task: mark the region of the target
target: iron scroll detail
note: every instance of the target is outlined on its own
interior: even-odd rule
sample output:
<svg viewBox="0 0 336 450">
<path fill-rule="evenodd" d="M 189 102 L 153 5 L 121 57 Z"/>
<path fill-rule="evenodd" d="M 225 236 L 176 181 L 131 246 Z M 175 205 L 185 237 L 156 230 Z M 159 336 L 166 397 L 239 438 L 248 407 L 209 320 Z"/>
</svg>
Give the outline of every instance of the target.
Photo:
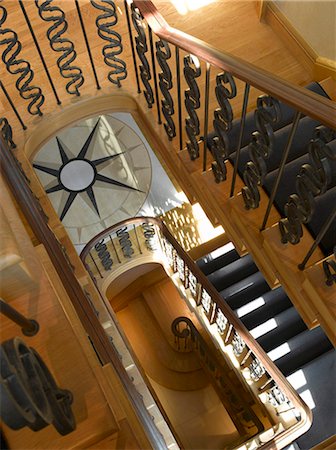
<svg viewBox="0 0 336 450">
<path fill-rule="evenodd" d="M 168 43 L 161 39 L 156 42 L 156 54 L 157 60 L 162 70 L 159 74 L 159 83 L 160 89 L 164 98 L 161 102 L 161 109 L 166 121 L 164 125 L 165 130 L 169 139 L 172 140 L 176 135 L 175 124 L 171 117 L 174 113 L 174 106 L 172 97 L 169 91 L 173 88 L 172 78 L 172 74 L 169 66 L 166 61 L 171 58 L 171 51 Z"/>
<path fill-rule="evenodd" d="M 214 111 L 214 115 L 213 126 L 215 131 L 215 135 L 212 139 L 211 146 L 211 150 L 214 160 L 212 164 L 212 169 L 216 183 L 226 180 L 226 170 L 225 161 L 229 155 L 229 138 L 228 133 L 231 129 L 232 125 L 233 115 L 230 99 L 234 98 L 237 93 L 236 85 L 232 76 L 228 72 L 224 72 L 217 75 L 215 92 L 218 103 L 220 107 Z"/>
<path fill-rule="evenodd" d="M 323 126 L 319 126 L 315 131 L 315 136 L 310 143 L 308 149 L 310 163 L 302 165 L 296 179 L 296 193 L 289 196 L 289 198 L 285 206 L 285 217 L 279 221 L 279 229 L 282 243 L 288 243 L 295 244 L 299 243 L 303 233 L 302 225 L 310 221 L 315 210 L 315 202 L 314 198 L 325 193 L 328 188 L 336 183 L 336 145 L 331 144 L 335 137 L 336 133 Z"/>
<path fill-rule="evenodd" d="M 104 12 L 97 17 L 95 22 L 97 27 L 97 31 L 100 38 L 108 42 L 103 48 L 102 52 L 105 64 L 112 69 L 108 74 L 108 78 L 111 83 L 115 84 L 119 87 L 121 87 L 121 81 L 127 78 L 126 62 L 117 56 L 123 52 L 122 38 L 120 34 L 112 28 L 118 23 L 118 18 L 116 10 L 115 2 L 111 0 L 102 0 L 102 5 L 95 0 L 91 0 L 91 5 L 102 12 Z"/>
<path fill-rule="evenodd" d="M 28 61 L 19 57 L 22 49 L 22 45 L 18 38 L 18 34 L 9 28 L 4 28 L 4 24 L 7 18 L 7 10 L 2 6 L 0 6 L 0 45 L 6 45 L 7 47 L 2 54 L 2 60 L 6 66 L 7 71 L 11 74 L 15 75 L 19 75 L 15 85 L 21 97 L 25 100 L 30 100 L 27 108 L 29 113 L 32 115 L 42 115 L 41 107 L 45 100 L 42 90 L 39 87 L 31 85 L 34 77 L 34 73 Z"/>
<path fill-rule="evenodd" d="M 9 149 L 12 150 L 16 148 L 16 145 L 13 140 L 13 136 L 12 129 L 8 121 L 5 117 L 0 117 L 0 134 L 8 146 Z"/>
<path fill-rule="evenodd" d="M 329 258 L 322 263 L 324 264 L 322 264 L 325 276 L 325 283 L 327 286 L 331 286 L 335 283 L 336 285 L 336 246 L 335 244 L 333 251 L 333 257 Z"/>
<path fill-rule="evenodd" d="M 132 21 L 137 33 L 137 36 L 135 36 L 136 46 L 136 50 L 142 64 L 139 66 L 141 79 L 145 89 L 143 91 L 148 107 L 151 108 L 154 103 L 154 97 L 152 88 L 149 82 L 152 78 L 150 69 L 146 54 L 148 50 L 147 41 L 144 27 L 142 23 L 142 17 L 140 12 L 138 8 L 132 2 L 131 7 L 132 17 Z"/>
<path fill-rule="evenodd" d="M 1 343 L 0 351 L 1 367 L 0 365 L 1 379 L 0 389 L 3 406 L 1 413 L 2 420 L 11 428 L 17 430 L 26 426 L 37 432 L 52 423 L 60 435 L 66 435 L 72 432 L 76 427 L 75 419 L 72 412 L 71 407 L 73 396 L 70 391 L 58 387 L 52 375 L 40 355 L 32 348 L 27 346 L 19 337 Z"/>
<path fill-rule="evenodd" d="M 197 137 L 200 132 L 200 123 L 196 111 L 200 106 L 200 93 L 199 88 L 195 79 L 201 75 L 200 63 L 196 64 L 196 59 L 190 55 L 184 56 L 184 76 L 189 87 L 185 92 L 185 106 L 189 116 L 185 120 L 185 127 L 189 140 L 186 145 L 191 160 L 196 160 L 199 156 L 199 146 Z"/>
<path fill-rule="evenodd" d="M 54 23 L 47 29 L 47 34 L 52 50 L 62 55 L 56 61 L 62 77 L 70 80 L 66 85 L 66 90 L 69 94 L 78 96 L 80 95 L 79 88 L 84 84 L 84 78 L 81 68 L 72 64 L 75 60 L 77 56 L 73 42 L 68 39 L 64 35 L 68 29 L 68 24 L 66 20 L 64 11 L 57 6 L 53 5 L 53 0 L 35 0 L 40 18 L 44 21 Z"/>
<path fill-rule="evenodd" d="M 257 108 L 255 112 L 255 121 L 257 130 L 252 135 L 252 139 L 249 145 L 249 152 L 251 160 L 247 164 L 243 174 L 245 185 L 242 189 L 242 194 L 245 204 L 246 209 L 256 209 L 259 205 L 260 199 L 259 186 L 263 184 L 267 171 L 266 160 L 269 158 L 273 148 L 274 140 L 274 136 L 273 125 L 277 123 L 280 119 L 281 114 L 279 101 L 271 96 L 263 95 L 257 99 Z"/>
</svg>

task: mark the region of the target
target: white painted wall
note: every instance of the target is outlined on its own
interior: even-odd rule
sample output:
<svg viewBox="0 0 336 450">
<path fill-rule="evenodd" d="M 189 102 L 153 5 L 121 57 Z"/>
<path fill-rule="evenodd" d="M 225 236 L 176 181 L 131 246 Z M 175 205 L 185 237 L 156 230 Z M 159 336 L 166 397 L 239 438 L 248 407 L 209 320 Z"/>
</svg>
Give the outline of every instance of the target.
<svg viewBox="0 0 336 450">
<path fill-rule="evenodd" d="M 323 1 L 313 0 L 315 1 L 299 0 L 274 0 L 275 3 L 287 18 L 306 41 L 315 51 L 319 56 L 336 61 L 336 0 Z"/>
</svg>

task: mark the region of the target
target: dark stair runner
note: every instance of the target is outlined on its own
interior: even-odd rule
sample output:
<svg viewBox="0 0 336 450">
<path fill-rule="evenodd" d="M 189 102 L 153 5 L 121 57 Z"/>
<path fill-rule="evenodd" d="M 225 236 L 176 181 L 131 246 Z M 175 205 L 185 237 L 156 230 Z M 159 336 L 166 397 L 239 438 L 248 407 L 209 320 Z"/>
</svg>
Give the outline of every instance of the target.
<svg viewBox="0 0 336 450">
<path fill-rule="evenodd" d="M 287 181 L 281 183 L 273 204 L 284 218 L 285 216 L 285 207 L 290 195 L 296 193 L 296 182 L 297 176 L 303 164 L 309 163 L 308 148 L 309 143 L 313 137 L 315 128 L 321 124 L 306 116 L 301 118 L 290 149 L 282 179 Z M 295 112 L 292 108 L 280 102 L 280 121 L 273 126 L 275 132 L 272 154 L 270 158 L 265 160 L 267 172 L 263 185 L 265 192 L 270 196 L 278 173 L 278 169 L 291 127 Z M 314 212 L 310 221 L 305 225 L 315 240 L 319 231 L 327 220 L 332 208 L 336 203 L 336 162 L 330 161 L 331 172 L 327 190 L 323 195 L 314 198 Z M 252 133 L 256 130 L 254 112 L 247 113 L 238 168 L 238 173 L 242 177 L 247 163 L 250 159 L 249 148 Z M 336 218 L 322 240 L 319 246 L 326 257 L 333 253 L 333 248 L 336 244 Z M 240 119 L 235 119 L 232 124 L 232 129 L 228 132 L 229 142 L 229 160 L 234 164 L 240 126 Z M 329 97 L 319 83 L 313 82 L 306 88 L 322 96 Z M 336 150 L 336 141 L 331 141 L 327 145 L 335 154 Z M 210 133 L 207 142 L 210 150 L 214 133 Z M 223 278 L 223 285 L 218 290 L 224 289 L 226 282 Z"/>
<path fill-rule="evenodd" d="M 290 352 L 273 361 L 287 378 L 301 368 L 308 383 L 298 389 L 298 394 L 309 389 L 316 405 L 313 411 L 314 420 L 311 429 L 296 441 L 295 448 L 302 450 L 308 450 L 334 433 L 334 426 L 336 422 L 335 407 L 333 403 L 335 396 L 335 373 L 334 369 L 335 355 L 332 345 L 320 327 L 311 330 L 307 328 L 284 291 L 281 287 L 271 290 L 249 255 L 240 258 L 234 249 L 213 260 L 210 254 L 197 262 L 199 266 L 234 311 L 256 299 L 262 297 L 265 304 L 241 317 L 242 322 L 250 330 L 273 318 L 277 324 L 275 328 L 257 338 L 258 342 L 267 353 L 285 343 L 289 346 Z M 230 273 L 232 269 L 232 278 L 230 281 Z"/>
<path fill-rule="evenodd" d="M 198 261 L 197 264 L 236 314 L 238 309 L 261 297 L 264 304 L 242 316 L 241 320 L 250 331 L 273 318 L 277 326 L 256 339 L 266 352 L 270 352 L 280 346 L 287 343 L 291 351 L 273 361 L 291 382 L 291 376 L 301 369 L 307 382 L 297 386 L 293 383 L 299 394 L 309 389 L 315 405 L 313 409 L 313 424 L 309 431 L 297 440 L 292 447 L 302 450 L 308 450 L 335 433 L 336 414 L 335 399 L 335 352 L 332 345 L 320 327 L 309 331 L 281 286 L 271 291 L 263 276 L 249 255 L 240 258 L 234 249 L 214 259 L 209 255 Z M 319 123 L 307 117 L 302 117 L 295 135 L 283 175 L 286 182 L 281 184 L 274 201 L 274 205 L 283 217 L 285 205 L 290 195 L 296 192 L 296 177 L 303 164 L 309 163 L 308 145 L 313 136 L 314 129 Z M 274 128 L 274 150 L 272 156 L 266 163 L 268 173 L 263 184 L 264 191 L 270 196 L 278 172 L 278 168 L 295 113 L 293 109 L 280 102 L 281 120 Z M 310 222 L 306 225 L 314 239 L 330 213 L 332 205 L 336 204 L 336 161 L 326 191 L 323 195 L 314 198 L 315 210 Z M 250 159 L 248 145 L 251 140 L 251 133 L 255 131 L 254 112 L 247 114 L 238 170 L 241 177 L 247 163 Z M 235 119 L 229 134 L 229 160 L 234 163 L 241 119 Z M 325 255 L 330 255 L 336 242 L 336 220 L 331 226 L 320 244 L 321 249 Z M 327 98 L 326 93 L 318 83 L 312 83 L 306 88 Z M 208 144 L 209 150 L 214 133 L 208 135 Z M 327 144 L 333 149 L 336 148 L 336 140 Z"/>
</svg>

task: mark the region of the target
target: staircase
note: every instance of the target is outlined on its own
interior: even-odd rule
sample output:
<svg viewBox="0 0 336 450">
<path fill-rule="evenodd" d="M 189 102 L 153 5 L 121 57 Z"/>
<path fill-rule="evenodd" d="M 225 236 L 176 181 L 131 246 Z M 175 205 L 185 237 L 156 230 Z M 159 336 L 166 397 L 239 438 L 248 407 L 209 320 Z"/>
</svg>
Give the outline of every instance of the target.
<svg viewBox="0 0 336 450">
<path fill-rule="evenodd" d="M 309 431 L 297 440 L 296 444 L 300 450 L 308 450 L 334 433 L 335 411 L 333 400 L 335 390 L 331 382 L 335 375 L 335 352 L 330 342 L 321 328 L 317 327 L 309 331 L 281 286 L 272 291 L 249 255 L 240 257 L 234 248 L 227 251 L 223 247 L 223 254 L 214 258 L 210 254 L 197 261 L 198 265 L 217 290 L 278 367 L 307 402 L 313 410 L 313 424 Z"/>
<path fill-rule="evenodd" d="M 37 15 L 34 4 L 28 5 L 26 22 L 16 22 L 17 12 L 23 3 L 3 2 L 1 6 L 1 48 L 4 65 L 0 86 L 6 111 L 0 122 L 2 136 L 0 156 L 3 173 L 34 234 L 33 241 L 44 245 L 92 342 L 104 363 L 115 363 L 116 358 L 83 290 L 80 280 L 87 277 L 60 222 L 32 168 L 32 158 L 42 143 L 71 122 L 110 111 L 123 110 L 133 113 L 148 139 L 191 201 L 199 201 L 214 224 L 221 224 L 236 248 L 217 258 L 207 257 L 198 263 L 209 279 L 269 355 L 302 395 L 309 387 L 315 403 L 313 427 L 295 443 L 302 450 L 309 449 L 332 434 L 332 357 L 331 344 L 317 324 L 321 323 L 331 339 L 335 338 L 334 318 L 335 276 L 330 275 L 328 288 L 325 281 L 325 263 L 335 270 L 334 252 L 336 225 L 333 209 L 336 199 L 335 135 L 333 131 L 335 107 L 321 85 L 313 83 L 305 89 L 282 80 L 227 53 L 218 51 L 203 42 L 169 27 L 151 2 L 126 2 L 123 19 L 111 1 L 106 16 L 98 16 L 102 9 L 93 2 L 82 6 L 76 1 L 76 11 L 64 1 L 57 9 L 60 18 L 47 19 L 47 1 Z M 59 73 L 49 47 L 58 37 L 50 38 L 50 19 L 62 27 L 70 16 L 79 27 L 67 33 L 67 42 L 75 57 L 73 40 L 78 53 L 78 67 L 73 65 L 71 76 L 57 61 Z M 313 243 L 319 246 L 307 265 L 300 263 Z M 104 55 L 112 36 L 117 49 L 108 56 Z M 30 25 L 41 34 L 39 42 L 30 39 Z M 151 437 L 155 447 L 160 438 L 150 422 Z M 127 379 L 125 385 L 137 405 L 137 395 Z M 262 335 L 258 327 L 267 322 L 270 330 Z M 239 117 L 244 88 L 245 112 Z M 257 114 L 251 111 L 260 92 L 266 93 L 257 99 Z M 56 78 L 56 90 L 49 75 L 48 67 Z M 89 43 L 94 44 L 97 53 L 92 56 Z M 271 209 L 262 219 L 270 198 Z M 13 57 L 8 55 L 10 45 L 15 49 Z M 246 94 L 251 87 L 254 91 L 250 98 Z M 116 365 L 121 378 L 125 372 Z M 82 23 L 81 9 L 87 13 Z M 29 55 L 34 71 L 24 55 Z M 72 257 L 70 264 L 64 246 Z M 242 308 L 251 310 L 242 316 Z M 107 27 L 101 20 L 111 20 Z M 22 63 L 19 73 L 13 70 Z M 47 60 L 40 59 L 40 50 Z M 102 30 L 111 36 L 103 37 Z M 20 40 L 29 47 L 21 46 Z"/>
</svg>

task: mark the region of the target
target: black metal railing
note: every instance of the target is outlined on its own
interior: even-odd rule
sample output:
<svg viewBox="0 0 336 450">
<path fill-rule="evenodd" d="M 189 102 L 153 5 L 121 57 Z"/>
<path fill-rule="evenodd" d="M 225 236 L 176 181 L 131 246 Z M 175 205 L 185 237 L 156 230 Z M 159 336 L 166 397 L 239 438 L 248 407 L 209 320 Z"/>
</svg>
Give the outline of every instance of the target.
<svg viewBox="0 0 336 450">
<path fill-rule="evenodd" d="M 239 441 L 234 444 L 236 446 L 261 432 L 265 430 L 264 425 L 249 403 L 244 396 L 245 390 L 243 385 L 238 383 L 236 380 L 228 376 L 229 368 L 225 365 L 223 360 L 215 356 L 206 342 L 190 319 L 186 317 L 178 317 L 171 323 L 171 329 L 175 337 L 176 346 L 179 351 L 191 350 L 195 352 L 200 360 L 203 368 L 210 378 L 225 408 L 228 412 L 238 431 L 240 436 Z"/>
<path fill-rule="evenodd" d="M 247 210 L 260 207 L 260 197 L 265 195 L 262 188 L 274 161 L 282 155 L 276 166 L 278 170 L 260 226 L 262 232 L 269 224 L 270 211 L 277 205 L 275 200 L 285 184 L 284 169 L 303 118 L 310 117 L 323 126 L 326 131 L 313 133 L 314 148 L 319 145 L 322 153 L 314 152 L 315 169 L 335 160 L 334 152 L 329 150 L 331 136 L 335 137 L 335 106 L 332 101 L 300 87 L 291 85 L 282 80 L 239 59 L 218 51 L 201 41 L 170 27 L 150 1 L 124 1 L 123 5 L 111 0 L 100 2 L 92 0 L 84 6 L 75 0 L 75 9 L 69 22 L 70 12 L 62 5 L 57 5 L 50 0 L 40 0 L 34 3 L 35 15 L 22 2 L 18 2 L 18 12 L 6 1 L 0 5 L 0 53 L 7 74 L 0 81 L 0 87 L 10 111 L 6 116 L 14 127 L 17 120 L 24 130 L 31 124 L 32 117 L 53 109 L 45 87 L 49 85 L 58 107 L 69 103 L 71 97 L 97 90 L 103 90 L 110 85 L 119 87 L 123 85 L 134 91 L 134 77 L 138 94 L 142 90 L 147 107 L 155 114 L 158 124 L 162 124 L 168 138 L 180 151 L 185 151 L 201 171 L 212 170 L 216 182 L 228 187 L 222 190 L 228 199 L 235 195 L 238 174 L 245 184 L 241 191 Z M 316 194 L 316 186 L 305 185 L 305 191 L 298 200 L 295 194 L 290 196 L 279 224 L 282 242 L 299 243 L 303 224 L 309 226 L 312 214 L 306 212 L 306 197 L 320 195 L 335 185 L 333 176 Z M 32 41 L 29 48 L 39 56 L 34 59 L 34 66 L 22 56 L 22 36 L 7 26 L 7 15 L 16 13 L 22 12 L 21 34 L 25 24 Z M 275 137 L 278 128 L 293 123 L 287 138 L 278 148 Z M 81 30 L 83 41 L 73 32 L 76 25 Z M 255 108 L 254 119 L 247 121 L 248 112 Z M 125 46 L 124 33 L 129 35 L 129 45 Z M 17 92 L 23 102 L 18 109 Z M 60 76 L 56 83 L 55 74 L 56 67 Z M 47 83 L 41 84 L 44 75 Z M 94 17 L 94 21 L 88 20 L 88 16 Z M 26 105 L 27 114 L 21 105 Z M 35 34 L 39 26 L 39 37 Z M 260 90 L 266 93 L 260 96 Z"/>
<path fill-rule="evenodd" d="M 33 319 L 29 319 L 24 316 L 20 313 L 14 308 L 2 299 L 0 297 L 0 313 L 4 315 L 12 321 L 19 325 L 23 334 L 27 336 L 33 336 L 38 333 L 39 329 L 39 323 Z"/>
<path fill-rule="evenodd" d="M 273 430 L 265 441 L 260 440 L 259 444 L 267 447 L 275 439 L 294 433 L 308 420 L 307 410 L 302 411 L 297 395 L 242 324 L 197 266 L 176 241 L 161 221 L 154 218 L 137 217 L 122 222 L 105 230 L 90 241 L 82 251 L 81 259 L 104 299 L 107 287 L 112 286 L 118 276 L 132 267 L 150 262 L 161 263 L 165 268 L 167 273 L 182 292 L 187 304 L 210 332 L 211 337 L 221 352 L 222 356 L 236 373 L 243 385 L 248 388 L 256 401 L 266 406 L 267 411 L 276 423 L 280 421 L 284 427 L 277 431 Z M 291 411 L 291 428 L 282 421 L 287 411 Z M 106 253 L 114 263 L 108 266 L 104 265 Z M 127 239 L 120 242 L 120 229 L 123 234 L 127 233 Z M 253 443 L 246 443 L 248 449 Z M 265 430 L 256 433 L 260 436 Z M 105 253 L 100 253 L 103 247 Z M 205 360 L 209 357 L 204 355 Z"/>
<path fill-rule="evenodd" d="M 310 117 L 323 125 L 329 138 L 335 133 L 330 129 L 336 126 L 335 115 L 335 105 L 325 97 L 318 98 L 317 94 L 306 91 L 306 100 L 314 98 L 323 108 L 327 103 L 333 114 L 333 118 L 318 114 L 298 104 L 294 105 L 287 84 L 269 75 L 274 82 L 273 86 L 260 86 L 259 71 L 255 71 L 253 80 L 241 72 L 238 59 L 234 64 L 231 58 L 223 58 L 210 47 L 207 52 L 199 41 L 175 30 L 168 25 L 150 2 L 133 1 L 131 9 L 138 16 L 137 28 L 141 27 L 143 35 L 147 27 L 152 40 L 153 35 L 160 43 L 165 42 L 167 47 L 175 44 L 176 52 L 175 64 L 179 75 L 182 60 L 184 80 L 176 75 L 176 94 L 169 97 L 170 122 L 174 120 L 174 112 L 178 110 L 178 121 L 180 125 L 177 135 L 179 149 L 187 151 L 192 161 L 202 158 L 203 164 L 199 168 L 207 171 L 209 161 L 216 183 L 227 181 L 228 188 L 224 189 L 228 199 L 234 195 L 238 173 L 245 184 L 241 191 L 246 209 L 254 209 L 260 207 L 260 198 L 266 194 L 261 191 L 273 161 L 278 160 L 276 164 L 277 174 L 269 193 L 269 197 L 260 227 L 262 232 L 268 225 L 271 210 L 278 207 L 276 200 L 278 194 L 286 183 L 284 172 L 286 164 L 291 160 L 290 153 L 293 147 L 293 140 L 297 137 L 300 120 L 304 117 Z M 297 216 L 300 215 L 301 224 L 310 222 L 308 215 L 302 216 L 302 203 L 296 207 L 296 217 L 291 214 L 289 220 L 295 225 L 286 230 L 288 239 L 282 231 L 282 242 L 298 243 L 301 237 L 297 232 L 294 238 L 291 232 L 297 223 Z M 257 98 L 253 122 L 250 117 L 246 127 L 247 113 L 256 97 L 255 88 L 266 92 Z M 289 126 L 286 140 L 279 146 L 275 136 L 277 131 L 285 126 Z M 210 127 L 211 115 L 209 104 L 214 105 L 214 96 L 219 107 L 214 110 L 212 125 Z M 242 86 L 244 91 L 240 113 L 237 100 Z M 300 155 L 308 152 L 308 145 L 310 137 L 306 135 L 307 149 L 303 149 Z M 202 83 L 206 84 L 204 94 L 199 87 Z M 275 93 L 282 83 L 283 88 L 281 93 Z M 327 153 L 330 161 L 334 158 L 330 151 Z M 180 97 L 184 87 L 184 103 Z M 329 187 L 335 184 L 333 180 L 329 180 Z M 279 225 L 280 229 L 284 229 L 282 220 Z M 168 133 L 169 140 L 175 137 Z M 296 88 L 303 94 L 303 88 Z M 203 141 L 203 150 L 199 147 Z M 210 77 L 210 69 L 214 76 Z M 317 240 L 317 232 L 313 237 Z M 185 121 L 185 127 L 180 126 Z M 321 153 L 320 161 L 324 158 Z"/>
</svg>

